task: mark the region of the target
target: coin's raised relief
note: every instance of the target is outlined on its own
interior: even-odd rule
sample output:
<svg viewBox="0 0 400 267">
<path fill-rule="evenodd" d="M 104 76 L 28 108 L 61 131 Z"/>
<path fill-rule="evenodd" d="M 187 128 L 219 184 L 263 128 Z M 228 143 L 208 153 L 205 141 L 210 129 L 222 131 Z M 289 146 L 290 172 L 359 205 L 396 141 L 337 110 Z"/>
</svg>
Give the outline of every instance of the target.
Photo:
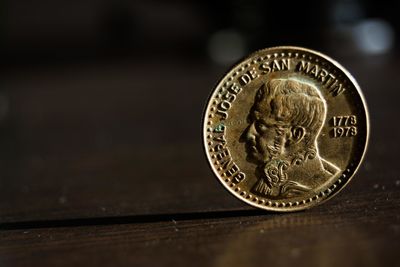
<svg viewBox="0 0 400 267">
<path fill-rule="evenodd" d="M 305 209 L 321 202 L 340 190 L 352 178 L 364 155 L 368 139 L 369 126 L 367 110 L 359 87 L 353 78 L 335 61 L 317 52 L 307 49 L 295 47 L 276 47 L 259 51 L 251 55 L 233 68 L 219 83 L 210 98 L 205 112 L 203 133 L 206 152 L 211 168 L 224 186 L 239 198 L 252 205 L 269 210 L 286 211 Z"/>
<path fill-rule="evenodd" d="M 270 197 L 294 196 L 309 192 L 312 188 L 311 181 L 317 179 L 321 181 L 326 181 L 339 172 L 338 167 L 321 157 L 318 150 L 317 139 L 325 121 L 326 113 L 326 103 L 319 91 L 314 85 L 292 78 L 285 78 L 281 79 L 273 79 L 262 85 L 256 94 L 255 101 L 250 111 L 248 118 L 250 124 L 243 133 L 242 138 L 246 144 L 247 159 L 257 164 L 256 173 L 258 180 L 252 188 L 252 192 Z M 307 169 L 307 172 L 302 172 L 301 169 Z"/>
</svg>

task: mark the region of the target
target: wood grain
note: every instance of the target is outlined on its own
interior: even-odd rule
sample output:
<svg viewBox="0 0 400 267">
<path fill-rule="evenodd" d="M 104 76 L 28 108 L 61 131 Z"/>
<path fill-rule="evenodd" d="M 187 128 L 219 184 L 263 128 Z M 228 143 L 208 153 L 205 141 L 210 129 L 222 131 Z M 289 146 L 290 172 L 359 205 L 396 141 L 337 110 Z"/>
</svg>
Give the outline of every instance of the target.
<svg viewBox="0 0 400 267">
<path fill-rule="evenodd" d="M 206 65 L 164 61 L 90 65 L 16 70 L 10 69 L 2 75 L 3 87 L 0 96 L 6 107 L 0 125 L 0 223 L 27 221 L 106 217 L 250 209 L 226 192 L 218 183 L 209 169 L 202 151 L 201 138 L 201 120 L 204 102 L 221 70 L 209 69 Z M 400 127 L 395 123 L 398 110 L 399 93 L 397 89 L 400 79 L 396 72 L 398 61 L 387 61 L 377 65 L 367 64 L 361 59 L 342 62 L 358 80 L 365 94 L 370 111 L 372 131 L 368 154 L 359 172 L 346 191 L 350 194 L 373 191 L 374 187 L 391 186 L 397 183 L 399 170 L 396 157 L 399 145 L 394 141 L 400 134 Z M 146 73 L 157 73 L 157 79 L 149 79 Z"/>
<path fill-rule="evenodd" d="M 184 63 L 139 62 L 135 64 L 101 65 L 63 68 L 52 70 L 44 69 L 7 73 L 2 77 L 4 84 L 2 94 L 9 108 L 1 124 L 0 178 L 0 222 L 128 215 L 219 210 L 245 207 L 223 191 L 208 168 L 201 144 L 201 124 L 203 105 L 218 75 L 198 65 L 186 68 Z M 147 73 L 157 73 L 156 79 L 150 78 Z"/>
<path fill-rule="evenodd" d="M 219 214 L 216 218 L 197 219 L 169 216 L 158 222 L 147 222 L 90 226 L 61 227 L 13 230 L 0 232 L 0 265 L 5 266 L 124 266 L 128 265 L 141 266 L 223 266 L 258 266 L 266 264 L 276 266 L 397 266 L 400 262 L 397 255 L 400 237 L 400 187 L 393 187 L 385 191 L 378 189 L 369 193 L 341 196 L 323 205 L 307 211 L 288 214 L 240 214 L 236 216 L 228 212 Z"/>
<path fill-rule="evenodd" d="M 362 166 L 350 184 L 332 200 L 310 210 L 291 214 L 277 214 L 257 211 L 239 202 L 222 188 L 209 170 L 202 152 L 200 132 L 203 104 L 215 80 L 222 72 L 217 69 L 209 69 L 203 65 L 187 65 L 183 61 L 172 64 L 101 64 L 50 69 L 10 70 L 2 74 L 3 85 L 0 94 L 0 103 L 7 105 L 0 122 L 0 251 L 0 266 L 88 266 L 92 265 L 125 266 L 175 266 L 179 265 L 204 266 L 258 266 L 262 263 L 277 266 L 396 266 L 400 264 L 397 254 L 400 243 L 400 169 L 398 159 L 400 128 L 397 122 L 400 76 L 396 74 L 400 61 L 395 59 L 373 64 L 357 59 L 343 63 L 358 80 L 365 94 L 370 111 L 372 131 L 368 153 Z M 152 71 L 160 74 L 159 79 L 148 80 L 146 74 Z"/>
</svg>

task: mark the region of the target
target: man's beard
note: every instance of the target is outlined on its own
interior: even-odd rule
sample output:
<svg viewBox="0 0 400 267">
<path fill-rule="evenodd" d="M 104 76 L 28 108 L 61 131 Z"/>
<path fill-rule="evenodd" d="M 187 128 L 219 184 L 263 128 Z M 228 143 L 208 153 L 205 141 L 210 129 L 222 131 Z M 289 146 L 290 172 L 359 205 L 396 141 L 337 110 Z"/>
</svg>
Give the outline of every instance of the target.
<svg viewBox="0 0 400 267">
<path fill-rule="evenodd" d="M 308 149 L 305 153 L 298 154 L 292 158 L 282 153 L 275 156 L 271 156 L 271 158 L 265 162 L 259 163 L 256 169 L 256 175 L 258 179 L 257 183 L 253 186 L 252 191 L 257 194 L 270 197 L 286 196 L 291 195 L 299 195 L 309 191 L 309 187 L 303 185 L 296 181 L 290 180 L 289 173 L 290 169 L 296 166 L 303 164 L 304 162 L 315 158 L 317 154 L 317 150 L 313 147 Z"/>
<path fill-rule="evenodd" d="M 286 140 L 285 135 L 285 130 L 277 128 L 276 131 L 276 135 L 274 138 L 273 143 L 267 146 L 264 154 L 261 161 L 259 161 L 256 171 L 257 177 L 259 177 L 258 183 L 253 187 L 253 190 L 262 194 L 267 195 L 273 195 L 277 193 L 276 191 L 280 189 L 288 180 L 288 176 L 287 172 L 290 167 L 291 162 L 285 154 L 285 144 Z"/>
<path fill-rule="evenodd" d="M 286 183 L 288 179 L 288 175 L 287 172 L 290 166 L 290 163 L 284 160 L 276 157 L 264 164 L 258 166 L 256 170 L 256 176 L 259 178 L 258 181 L 253 188 L 254 191 L 263 195 L 273 195 L 279 193 L 280 187 Z"/>
<path fill-rule="evenodd" d="M 266 183 L 271 187 L 276 187 L 282 185 L 286 182 L 288 178 L 287 171 L 289 167 L 289 163 L 281 159 L 274 159 L 269 162 L 263 167 L 263 174 L 264 174 L 263 178 Z"/>
</svg>

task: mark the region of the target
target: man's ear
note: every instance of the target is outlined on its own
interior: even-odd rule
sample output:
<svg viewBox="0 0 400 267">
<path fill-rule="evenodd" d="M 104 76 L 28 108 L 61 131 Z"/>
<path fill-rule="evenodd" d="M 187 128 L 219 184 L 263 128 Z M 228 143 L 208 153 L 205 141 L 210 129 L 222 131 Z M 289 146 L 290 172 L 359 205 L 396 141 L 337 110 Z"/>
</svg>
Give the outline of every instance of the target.
<svg viewBox="0 0 400 267">
<path fill-rule="evenodd" d="M 292 128 L 291 126 L 290 133 L 291 133 L 290 140 L 295 143 L 299 143 L 303 138 L 305 136 L 306 132 L 305 128 L 300 126 L 293 126 Z"/>
</svg>

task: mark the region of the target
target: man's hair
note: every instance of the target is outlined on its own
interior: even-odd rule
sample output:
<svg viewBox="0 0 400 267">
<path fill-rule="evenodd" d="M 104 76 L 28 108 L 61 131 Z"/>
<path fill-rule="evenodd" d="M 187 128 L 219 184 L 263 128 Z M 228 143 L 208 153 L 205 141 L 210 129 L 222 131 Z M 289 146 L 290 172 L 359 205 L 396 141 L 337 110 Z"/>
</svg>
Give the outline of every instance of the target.
<svg viewBox="0 0 400 267">
<path fill-rule="evenodd" d="M 306 135 L 304 136 L 306 144 L 312 145 L 315 141 L 321 130 L 325 120 L 326 114 L 326 105 L 324 100 L 318 89 L 314 85 L 291 78 L 285 79 L 272 79 L 258 90 L 256 97 L 256 105 L 258 110 L 268 111 L 270 118 L 273 118 L 276 122 L 276 126 L 300 126 L 306 128 Z"/>
</svg>

